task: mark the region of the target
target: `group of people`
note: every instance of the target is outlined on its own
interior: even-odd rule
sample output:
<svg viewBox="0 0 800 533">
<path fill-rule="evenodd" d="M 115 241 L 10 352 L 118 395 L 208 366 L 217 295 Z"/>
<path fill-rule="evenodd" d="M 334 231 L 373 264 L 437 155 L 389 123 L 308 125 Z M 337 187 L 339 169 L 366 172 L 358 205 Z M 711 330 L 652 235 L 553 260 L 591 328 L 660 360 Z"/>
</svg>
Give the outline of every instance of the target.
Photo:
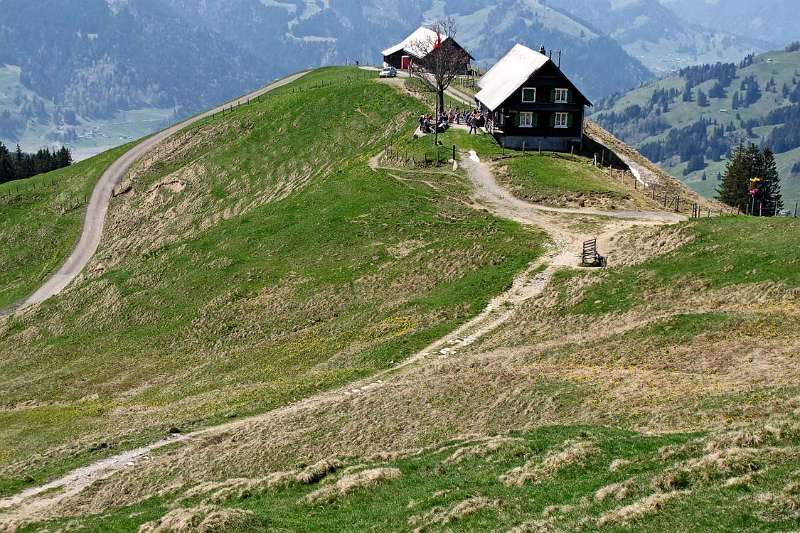
<svg viewBox="0 0 800 533">
<path fill-rule="evenodd" d="M 419 118 L 419 123 L 420 131 L 424 133 L 433 133 L 437 132 L 442 133 L 449 129 L 449 124 L 448 117 L 445 115 L 439 116 L 438 124 L 433 115 L 428 115 L 421 115 Z"/>
<path fill-rule="evenodd" d="M 462 112 L 460 108 L 456 107 L 449 110 L 440 116 L 437 122 L 433 115 L 421 115 L 419 119 L 420 130 L 424 133 L 433 133 L 437 131 L 441 133 L 448 130 L 451 124 L 463 124 L 469 126 L 469 134 L 478 134 L 480 128 L 487 127 L 491 117 L 482 113 L 478 109 L 472 110 L 467 109 Z"/>
</svg>

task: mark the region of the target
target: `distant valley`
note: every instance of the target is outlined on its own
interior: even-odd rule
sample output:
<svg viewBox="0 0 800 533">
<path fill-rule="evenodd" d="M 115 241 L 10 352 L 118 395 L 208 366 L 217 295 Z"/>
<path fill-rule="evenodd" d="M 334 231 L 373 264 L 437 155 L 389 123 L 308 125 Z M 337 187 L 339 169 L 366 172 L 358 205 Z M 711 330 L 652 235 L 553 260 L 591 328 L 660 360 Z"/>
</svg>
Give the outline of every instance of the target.
<svg viewBox="0 0 800 533">
<path fill-rule="evenodd" d="M 152 132 L 182 118 L 234 97 L 282 75 L 304 68 L 349 62 L 378 63 L 379 51 L 421 24 L 444 15 L 454 15 L 460 27 L 459 38 L 472 52 L 479 66 L 490 66 L 516 41 L 561 52 L 563 69 L 594 100 L 629 89 L 677 68 L 698 63 L 737 60 L 747 53 L 765 51 L 770 44 L 759 36 L 743 37 L 704 24 L 700 13 L 690 22 L 683 18 L 684 8 L 666 0 L 501 0 L 494 2 L 486 0 L 376 0 L 333 2 L 311 0 L 85 0 L 78 11 L 66 0 L 45 0 L 33 4 L 25 0 L 0 0 L 0 9 L 7 14 L 0 23 L 0 141 L 29 150 L 66 143 L 79 159 Z"/>
</svg>

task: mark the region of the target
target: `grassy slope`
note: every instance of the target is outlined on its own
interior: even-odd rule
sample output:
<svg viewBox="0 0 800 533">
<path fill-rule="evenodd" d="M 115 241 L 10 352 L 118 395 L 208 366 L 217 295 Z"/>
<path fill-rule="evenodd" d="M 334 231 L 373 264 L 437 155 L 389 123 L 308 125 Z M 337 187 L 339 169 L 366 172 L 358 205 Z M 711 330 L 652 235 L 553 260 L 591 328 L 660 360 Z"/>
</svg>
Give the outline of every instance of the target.
<svg viewBox="0 0 800 533">
<path fill-rule="evenodd" d="M 444 164 L 451 159 L 453 145 L 463 156 L 473 149 L 483 160 L 496 161 L 495 170 L 502 183 L 519 197 L 527 200 L 560 206 L 587 200 L 605 200 L 611 204 L 622 204 L 636 193 L 591 164 L 591 160 L 585 157 L 547 152 L 540 154 L 529 152 L 524 155 L 517 151 L 506 150 L 489 134 L 470 135 L 464 129 L 452 128 L 439 135 L 439 148 L 434 147 L 434 137 L 430 135 L 417 138 L 404 137 L 391 145 L 391 153 L 399 158 L 400 163 L 414 167 L 432 166 L 434 161 Z"/>
<path fill-rule="evenodd" d="M 96 182 L 108 166 L 130 147 L 120 147 L 76 164 L 70 167 L 24 180 L 0 184 L 0 249 L 4 251 L 0 255 L 0 309 L 27 296 L 51 274 L 66 257 L 78 238 L 86 203 Z"/>
<path fill-rule="evenodd" d="M 618 202 L 632 196 L 626 187 L 617 182 L 613 181 L 587 158 L 551 153 L 531 154 L 522 157 L 515 157 L 501 162 L 506 170 L 503 174 L 508 184 L 517 197 L 557 204 L 564 203 L 563 198 L 585 197 L 590 198 L 604 198 Z"/>
<path fill-rule="evenodd" d="M 177 506 L 194 508 L 210 497 L 216 506 L 249 510 L 250 525 L 279 530 L 450 529 L 480 531 L 525 525 L 546 530 L 608 530 L 755 531 L 794 530 L 799 526 L 800 430 L 795 415 L 798 405 L 797 334 L 797 254 L 800 224 L 795 221 L 722 218 L 696 221 L 639 235 L 634 248 L 641 255 L 660 249 L 659 256 L 600 275 L 584 272 L 560 275 L 551 293 L 518 308 L 516 319 L 475 350 L 389 380 L 386 389 L 240 429 L 223 440 L 200 442 L 172 452 L 118 481 L 95 487 L 89 501 L 126 502 L 124 506 L 80 519 L 91 530 L 132 530 Z M 221 494 L 212 485 L 187 498 L 185 492 L 203 480 L 261 476 L 333 455 L 343 458 L 343 468 L 321 481 L 270 488 L 263 486 Z M 345 477 L 345 468 L 399 468 L 401 475 L 310 506 L 302 498 Z M 171 492 L 136 503 L 141 487 L 163 486 L 175 477 L 185 484 Z M 505 485 L 499 477 L 527 464 L 534 477 L 520 484 Z M 597 491 L 617 482 L 625 485 L 602 499 Z M 566 453 L 576 442 L 586 444 L 588 453 Z M 457 435 L 510 438 L 492 443 Z M 58 521 L 34 525 L 31 529 L 64 525 Z"/>
<path fill-rule="evenodd" d="M 772 110 L 790 103 L 780 93 L 785 82 L 791 89 L 793 78 L 800 67 L 800 53 L 771 52 L 757 57 L 754 64 L 738 71 L 738 76 L 731 85 L 737 88 L 744 76 L 756 76 L 761 89 L 772 76 L 778 85 L 778 94 L 764 92 L 761 99 L 750 107 L 732 111 L 733 91 L 729 90 L 726 99 L 710 99 L 709 107 L 699 107 L 696 101 L 685 103 L 679 98 L 670 108 L 669 112 L 660 116 L 673 127 L 684 127 L 702 118 L 715 119 L 726 126 L 732 121 L 737 128 L 742 122 L 736 118 L 738 112 L 742 121 L 765 117 Z M 633 90 L 621 97 L 609 111 L 620 112 L 635 104 L 643 106 L 649 101 L 654 90 L 676 88 L 682 92 L 684 81 L 676 76 L 670 76 Z M 719 162 L 707 161 L 707 181 L 701 181 L 701 171 L 684 176 L 685 163 L 666 168 L 675 176 L 686 181 L 692 188 L 707 196 L 714 196 L 717 185 L 716 174 L 724 171 L 725 160 Z M 790 174 L 791 165 L 800 160 L 797 149 L 776 156 L 783 181 L 784 202 L 793 205 L 800 197 L 800 179 Z M 771 128 L 757 128 L 753 131 L 762 137 L 751 140 L 758 144 L 766 138 Z M 665 132 L 655 136 L 639 140 L 636 145 L 642 145 L 665 136 Z M 713 79 L 698 86 L 707 93 L 714 83 Z M 736 134 L 744 134 L 744 130 L 738 130 Z"/>
<path fill-rule="evenodd" d="M 195 125 L 153 159 L 144 160 L 133 174 L 132 191 L 114 200 L 101 249 L 84 276 L 69 291 L 34 312 L 0 323 L 0 389 L 6 407 L 0 411 L 0 456 L 4 491 L 12 491 L 74 465 L 166 432 L 171 426 L 190 428 L 272 408 L 390 366 L 477 313 L 492 296 L 508 286 L 513 275 L 539 254 L 543 236 L 468 208 L 451 194 L 405 183 L 369 170 L 365 160 L 400 132 L 409 133 L 419 109 L 416 102 L 349 69 L 319 71 L 245 108 Z"/>
<path fill-rule="evenodd" d="M 613 312 L 624 312 L 641 303 L 651 294 L 661 289 L 689 284 L 698 284 L 707 289 L 720 289 L 743 284 L 778 283 L 790 288 L 800 287 L 800 269 L 796 268 L 800 261 L 796 252 L 800 225 L 797 220 L 778 220 L 763 222 L 744 217 L 740 218 L 704 221 L 693 226 L 695 239 L 668 261 L 658 258 L 636 266 L 611 271 L 602 282 L 593 286 L 574 307 L 570 312 L 599 314 Z"/>
</svg>

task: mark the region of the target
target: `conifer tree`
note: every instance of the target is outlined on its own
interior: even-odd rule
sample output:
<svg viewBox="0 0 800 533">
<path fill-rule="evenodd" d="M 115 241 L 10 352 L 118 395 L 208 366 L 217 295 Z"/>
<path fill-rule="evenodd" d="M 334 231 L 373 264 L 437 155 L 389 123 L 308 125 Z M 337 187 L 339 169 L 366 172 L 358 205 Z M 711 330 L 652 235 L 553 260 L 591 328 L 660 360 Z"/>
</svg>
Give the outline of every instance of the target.
<svg viewBox="0 0 800 533">
<path fill-rule="evenodd" d="M 761 154 L 760 162 L 761 168 L 758 176 L 763 180 L 761 186 L 760 194 L 761 200 L 765 205 L 763 213 L 773 216 L 776 216 L 783 206 L 780 183 L 780 178 L 775 159 L 774 154 L 768 146 Z"/>
<path fill-rule="evenodd" d="M 747 147 L 740 143 L 733 151 L 717 192 L 719 200 L 733 207 L 740 207 L 744 211 L 755 215 L 774 216 L 783 208 L 780 187 L 780 180 L 773 152 L 768 147 L 761 151 L 754 143 Z"/>
<path fill-rule="evenodd" d="M 739 144 L 733 151 L 725 170 L 719 187 L 717 191 L 718 195 L 718 199 L 724 203 L 733 207 L 740 207 L 745 211 L 749 205 L 750 199 L 748 190 L 750 177 L 753 177 L 755 169 L 755 161 L 752 161 L 750 152 L 743 144 Z"/>
</svg>

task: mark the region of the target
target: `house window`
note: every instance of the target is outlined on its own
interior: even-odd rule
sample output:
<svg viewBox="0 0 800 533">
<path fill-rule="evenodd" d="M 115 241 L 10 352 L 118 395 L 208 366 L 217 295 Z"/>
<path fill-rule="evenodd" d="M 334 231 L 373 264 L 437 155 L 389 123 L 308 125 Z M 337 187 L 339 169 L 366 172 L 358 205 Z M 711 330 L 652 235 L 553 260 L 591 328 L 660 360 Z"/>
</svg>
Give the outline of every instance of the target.
<svg viewBox="0 0 800 533">
<path fill-rule="evenodd" d="M 568 113 L 563 112 L 555 113 L 555 128 L 563 129 L 568 127 Z"/>
<path fill-rule="evenodd" d="M 536 88 L 522 88 L 522 103 L 536 103 Z"/>
<path fill-rule="evenodd" d="M 536 115 L 531 112 L 520 112 L 520 127 L 527 128 L 531 128 L 536 126 Z"/>
<path fill-rule="evenodd" d="M 568 89 L 562 88 L 556 88 L 555 91 L 555 103 L 568 103 Z"/>
</svg>

